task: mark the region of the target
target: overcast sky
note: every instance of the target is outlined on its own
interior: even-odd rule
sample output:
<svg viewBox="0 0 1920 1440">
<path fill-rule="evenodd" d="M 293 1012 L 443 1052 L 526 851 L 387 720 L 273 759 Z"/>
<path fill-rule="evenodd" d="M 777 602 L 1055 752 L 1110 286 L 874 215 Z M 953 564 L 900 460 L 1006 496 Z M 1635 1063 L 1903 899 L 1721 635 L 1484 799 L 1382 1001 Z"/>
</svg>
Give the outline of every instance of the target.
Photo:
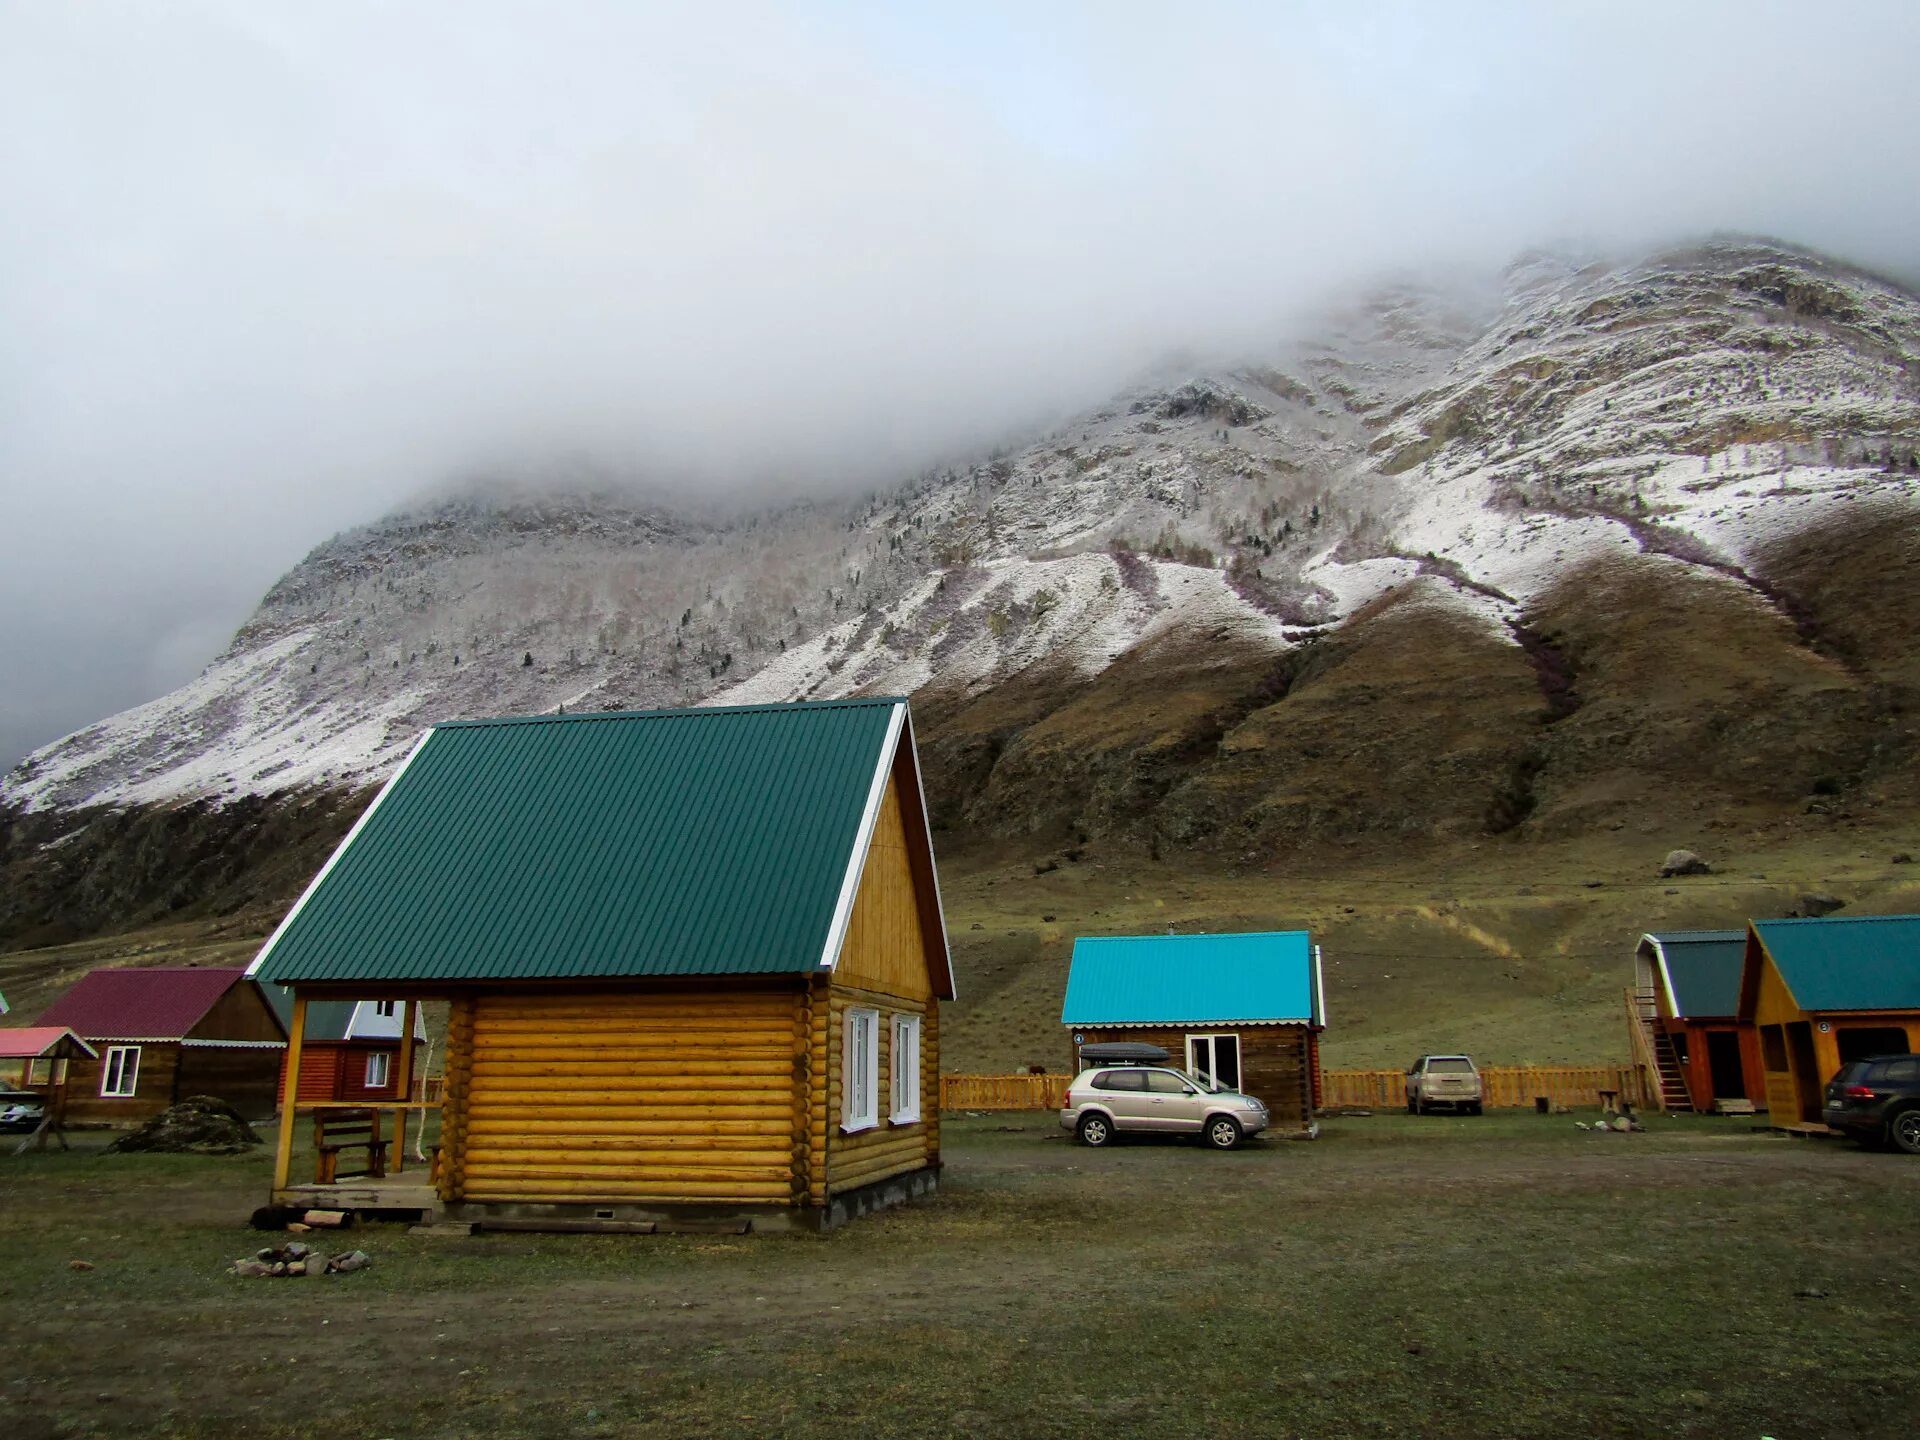
<svg viewBox="0 0 1920 1440">
<path fill-rule="evenodd" d="M 1056 405 L 1094 400 L 1167 348 L 1246 344 L 1385 267 L 1499 263 L 1526 245 L 1566 237 L 1630 244 L 1728 228 L 1773 233 L 1911 277 L 1920 212 L 1911 68 L 1920 47 L 1920 5 L 988 5 L 685 5 L 622 3 L 52 3 L 0 0 L 0 761 L 187 679 L 218 651 L 267 586 L 314 544 L 455 473 L 581 455 L 629 471 L 800 489 L 881 479 Z"/>
</svg>

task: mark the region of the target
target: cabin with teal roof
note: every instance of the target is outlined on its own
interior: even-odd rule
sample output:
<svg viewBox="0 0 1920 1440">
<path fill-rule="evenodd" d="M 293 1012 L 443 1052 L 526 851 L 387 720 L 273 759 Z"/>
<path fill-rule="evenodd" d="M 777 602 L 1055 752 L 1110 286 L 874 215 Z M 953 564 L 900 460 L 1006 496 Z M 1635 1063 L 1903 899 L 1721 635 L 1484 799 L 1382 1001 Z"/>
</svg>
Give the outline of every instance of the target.
<svg viewBox="0 0 1920 1440">
<path fill-rule="evenodd" d="M 1636 987 L 1628 998 L 1636 1034 L 1636 1057 L 1652 1067 L 1657 1081 L 1655 1095 L 1661 1109 L 1743 1113 L 1766 1105 L 1758 1038 L 1751 1024 L 1739 1019 L 1739 996 L 1748 935 L 1744 929 L 1657 932 L 1643 934 L 1635 950 Z"/>
<path fill-rule="evenodd" d="M 1739 1002 L 1739 1017 L 1755 1027 L 1759 1041 L 1767 1102 L 1775 1126 L 1822 1126 L 1824 1087 L 1846 1062 L 1880 1055 L 1920 1052 L 1920 915 L 1886 915 L 1753 921 L 1748 925 Z"/>
<path fill-rule="evenodd" d="M 1327 1024 L 1319 950 L 1306 931 L 1078 938 L 1074 946 L 1062 1015 L 1072 1040 L 1074 1073 L 1083 1068 L 1079 1055 L 1083 1045 L 1132 1041 L 1166 1049 L 1175 1065 L 1197 1076 L 1250 1093 L 1268 1105 L 1272 1136 L 1310 1134 L 1321 1091 L 1318 1037 Z"/>
</svg>

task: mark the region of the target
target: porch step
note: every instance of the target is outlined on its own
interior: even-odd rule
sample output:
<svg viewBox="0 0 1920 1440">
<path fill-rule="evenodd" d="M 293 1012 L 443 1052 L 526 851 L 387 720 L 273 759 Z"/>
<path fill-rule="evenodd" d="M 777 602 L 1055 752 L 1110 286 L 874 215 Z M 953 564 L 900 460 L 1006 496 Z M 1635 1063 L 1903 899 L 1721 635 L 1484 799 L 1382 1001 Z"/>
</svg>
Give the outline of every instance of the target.
<svg viewBox="0 0 1920 1440">
<path fill-rule="evenodd" d="M 413 1225 L 407 1230 L 408 1235 L 443 1238 L 469 1238 L 475 1231 L 476 1227 L 472 1222 L 430 1221 Z"/>
</svg>

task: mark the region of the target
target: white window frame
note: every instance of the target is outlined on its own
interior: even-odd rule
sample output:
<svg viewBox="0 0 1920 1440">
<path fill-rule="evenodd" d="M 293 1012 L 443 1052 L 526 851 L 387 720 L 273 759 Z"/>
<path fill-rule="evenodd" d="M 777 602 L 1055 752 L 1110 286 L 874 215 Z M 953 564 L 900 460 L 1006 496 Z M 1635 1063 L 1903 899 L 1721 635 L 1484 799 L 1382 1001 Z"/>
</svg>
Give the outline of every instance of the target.
<svg viewBox="0 0 1920 1440">
<path fill-rule="evenodd" d="M 878 1127 L 879 1039 L 879 1011 L 871 1008 L 851 1008 L 846 1011 L 843 1029 L 842 1071 L 843 1113 L 841 1128 L 844 1133 L 852 1133 Z"/>
<path fill-rule="evenodd" d="M 917 1123 L 920 1118 L 921 1016 L 896 1013 L 892 1018 L 890 1095 L 892 1106 L 890 1122 L 897 1125 Z"/>
<path fill-rule="evenodd" d="M 376 1016 L 384 1018 L 391 1018 L 396 1016 L 398 1012 L 398 1002 L 391 1000 L 374 1001 L 374 1012 Z"/>
<path fill-rule="evenodd" d="M 137 1094 L 138 1076 L 142 1047 L 133 1045 L 108 1046 L 101 1072 L 100 1097 L 105 1098 L 131 1098 Z"/>
<path fill-rule="evenodd" d="M 386 1088 L 391 1080 L 391 1066 L 392 1056 L 384 1051 L 372 1051 L 367 1054 L 364 1077 L 364 1087 L 369 1090 Z M 379 1072 L 378 1079 L 375 1078 L 376 1064 Z"/>
<path fill-rule="evenodd" d="M 1212 1083 L 1219 1083 L 1218 1078 L 1211 1069 L 1203 1070 L 1199 1065 L 1195 1041 L 1208 1041 L 1208 1052 L 1216 1066 L 1218 1057 L 1218 1041 L 1231 1040 L 1235 1043 L 1236 1059 L 1236 1071 L 1241 1072 L 1244 1064 L 1244 1046 L 1239 1032 L 1192 1032 L 1185 1035 L 1187 1067 L 1188 1072 L 1198 1076 L 1202 1075 Z M 1235 1089 L 1244 1088 L 1244 1073 L 1236 1073 Z"/>
</svg>

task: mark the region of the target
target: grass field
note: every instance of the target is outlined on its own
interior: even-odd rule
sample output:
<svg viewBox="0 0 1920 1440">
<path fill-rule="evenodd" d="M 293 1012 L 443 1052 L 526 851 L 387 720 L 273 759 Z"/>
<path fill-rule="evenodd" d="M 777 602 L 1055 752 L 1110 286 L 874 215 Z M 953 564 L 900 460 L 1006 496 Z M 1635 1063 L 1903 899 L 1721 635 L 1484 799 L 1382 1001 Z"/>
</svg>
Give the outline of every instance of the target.
<svg viewBox="0 0 1920 1440">
<path fill-rule="evenodd" d="M 916 1435 L 1689 1436 L 1907 1436 L 1919 1403 L 1912 1310 L 1920 1288 L 1920 1162 L 1756 1133 L 1742 1121 L 1662 1118 L 1645 1135 L 1589 1137 L 1563 1117 L 1504 1114 L 1477 1119 L 1334 1118 L 1317 1144 L 1264 1144 L 1227 1156 L 1151 1141 L 1091 1153 L 1057 1135 L 1050 1114 L 959 1117 L 947 1127 L 947 1175 L 938 1196 L 820 1237 L 410 1237 L 401 1227 L 365 1226 L 352 1237 L 376 1262 L 354 1276 L 278 1281 L 227 1278 L 224 1265 L 259 1242 L 242 1224 L 267 1183 L 265 1156 L 221 1159 L 44 1154 L 0 1159 L 6 1254 L 0 1277 L 8 1363 L 0 1383 L 0 1432 L 11 1440 L 112 1435 L 295 1437 Z"/>
</svg>

